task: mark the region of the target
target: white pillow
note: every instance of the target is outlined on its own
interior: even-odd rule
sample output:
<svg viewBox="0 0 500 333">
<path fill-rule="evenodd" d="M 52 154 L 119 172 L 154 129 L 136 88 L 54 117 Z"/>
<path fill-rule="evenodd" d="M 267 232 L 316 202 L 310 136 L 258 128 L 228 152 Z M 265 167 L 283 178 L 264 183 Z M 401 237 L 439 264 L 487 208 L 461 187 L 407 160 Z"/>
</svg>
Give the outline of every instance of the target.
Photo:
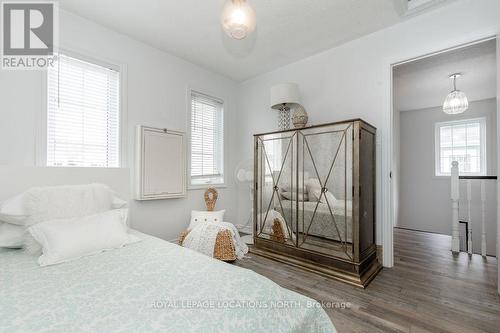
<svg viewBox="0 0 500 333">
<path fill-rule="evenodd" d="M 41 266 L 51 265 L 73 260 L 86 256 L 95 254 L 104 251 L 121 247 L 139 240 L 136 236 L 128 234 L 127 219 L 128 209 L 119 209 L 80 218 L 60 219 L 48 221 L 36 224 L 28 229 L 31 234 L 42 246 L 42 250 L 43 254 L 39 257 L 38 261 Z"/>
<path fill-rule="evenodd" d="M 294 182 L 293 187 L 290 183 L 290 175 L 285 172 L 284 171 L 280 178 L 280 186 L 284 192 L 295 192 L 297 191 L 297 187 L 295 183 L 295 177 L 293 181 Z M 299 193 L 306 192 L 306 186 L 309 180 L 309 174 L 307 171 L 303 172 L 299 171 L 298 174 L 298 189 Z M 276 176 L 275 179 L 276 181 Z"/>
<path fill-rule="evenodd" d="M 22 226 L 29 226 L 38 223 L 54 219 L 80 217 L 107 211 L 111 209 L 124 208 L 127 206 L 127 202 L 118 197 L 107 185 L 99 184 L 83 184 L 78 185 L 36 187 L 32 188 L 21 194 L 11 198 L 0 205 L 0 221 L 6 222 Z M 33 254 L 39 254 L 41 251 L 41 245 L 24 228 L 24 248 L 26 253 Z"/>
<path fill-rule="evenodd" d="M 321 194 L 321 188 L 316 188 L 310 191 L 309 194 L 309 200 L 312 201 L 316 201 L 317 203 L 318 199 L 321 203 L 327 204 L 327 199 L 332 208 L 335 204 L 337 200 L 334 195 L 331 192 L 327 191 L 322 197 Z"/>
<path fill-rule="evenodd" d="M 321 190 L 321 184 L 318 178 L 309 178 L 305 183 L 306 188 L 308 192 L 312 189 L 316 188 L 320 188 Z"/>
<path fill-rule="evenodd" d="M 128 202 L 120 198 L 115 191 L 110 188 L 106 185 L 105 185 L 108 190 L 110 191 L 111 195 L 111 208 L 114 209 L 127 208 L 128 206 Z"/>
<path fill-rule="evenodd" d="M 5 201 L 0 205 L 0 221 L 6 222 L 12 224 L 20 225 L 24 225 L 27 218 L 28 218 L 28 214 L 25 205 L 24 195 L 20 194 Z"/>
<path fill-rule="evenodd" d="M 58 219 L 66 219 L 87 216 L 108 211 L 112 209 L 112 192 L 107 185 L 99 184 L 85 184 L 81 185 L 70 185 L 58 186 L 36 187 L 27 190 L 23 195 L 24 204 L 28 217 L 25 222 L 28 227 L 42 222 Z M 36 255 L 40 253 L 42 249 L 39 243 L 34 239 L 30 233 L 27 233 L 25 240 L 24 249 L 26 253 Z"/>
<path fill-rule="evenodd" d="M 0 222 L 0 247 L 13 248 L 22 248 L 24 243 L 25 234 L 26 228 L 22 226 L 12 224 L 3 222 Z"/>
<path fill-rule="evenodd" d="M 223 222 L 224 218 L 225 210 L 220 210 L 222 211 L 192 211 L 191 214 L 191 219 L 190 224 L 187 230 L 191 230 L 199 224 L 205 222 Z"/>
<path fill-rule="evenodd" d="M 327 198 L 332 208 L 336 201 L 336 199 L 332 193 L 328 191 L 322 196 L 321 195 L 322 188 L 321 187 L 320 181 L 316 178 L 311 178 L 306 182 L 306 186 L 310 201 L 319 201 L 322 203 L 327 203 Z"/>
<path fill-rule="evenodd" d="M 128 202 L 120 198 L 113 193 L 112 194 L 111 208 L 114 209 L 126 208 L 128 206 Z"/>
<path fill-rule="evenodd" d="M 0 221 L 20 225 L 30 225 L 51 219 L 84 216 L 106 211 L 112 209 L 123 208 L 127 206 L 127 202 L 119 198 L 107 185 L 99 184 L 85 184 L 83 185 L 53 186 L 43 187 L 34 187 L 19 195 L 13 197 L 7 200 L 0 205 Z"/>
<path fill-rule="evenodd" d="M 295 200 L 296 196 L 296 193 L 294 192 L 281 192 L 282 197 L 288 200 Z M 298 201 L 309 201 L 309 198 L 308 193 L 300 193 L 299 191 L 298 197 Z"/>
<path fill-rule="evenodd" d="M 86 185 L 54 186 L 48 187 L 35 187 L 28 190 L 24 194 L 25 205 L 29 216 L 25 223 L 30 226 L 37 223 L 51 220 L 86 216 L 103 212 L 112 209 L 112 199 L 111 192 L 108 186 L 101 184 L 88 184 Z"/>
</svg>

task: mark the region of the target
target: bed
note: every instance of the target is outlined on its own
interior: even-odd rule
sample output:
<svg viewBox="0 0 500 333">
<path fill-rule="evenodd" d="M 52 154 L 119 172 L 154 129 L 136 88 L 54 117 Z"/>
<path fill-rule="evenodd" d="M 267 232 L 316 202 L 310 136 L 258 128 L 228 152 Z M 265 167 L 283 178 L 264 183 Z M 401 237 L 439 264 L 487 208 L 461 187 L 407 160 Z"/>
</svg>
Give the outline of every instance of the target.
<svg viewBox="0 0 500 333">
<path fill-rule="evenodd" d="M 138 234 L 142 241 L 117 250 L 108 251 L 71 262 L 40 268 L 35 257 L 25 254 L 18 250 L 0 250 L 0 287 L 0 332 L 31 332 L 35 331 L 70 332 L 114 332 L 118 331 L 137 332 L 306 332 L 335 332 L 330 319 L 315 301 L 283 288 L 257 273 L 215 260 L 192 251 L 145 234 Z"/>
<path fill-rule="evenodd" d="M 221 332 L 337 332 L 326 313 L 316 301 L 281 287 L 270 280 L 252 271 L 219 261 L 182 247 L 133 230 L 142 241 L 123 247 L 52 266 L 40 267 L 37 262 L 37 257 L 19 250 L 0 248 L 0 332 Z M 111 180 L 123 193 L 128 192 L 128 187 L 122 183 L 128 176 L 128 171 L 90 170 L 83 169 L 70 171 L 38 169 L 34 170 L 16 169 L 7 174 L 0 167 L 0 181 L 13 188 L 9 190 L 0 189 L 0 200 L 9 192 L 22 190 L 32 183 L 40 185 Z"/>
<path fill-rule="evenodd" d="M 307 234 L 337 241 L 343 240 L 352 243 L 352 201 L 348 201 L 337 199 L 333 205 L 332 212 L 335 219 L 334 223 L 327 203 L 320 203 L 309 201 L 298 201 L 300 206 L 298 219 L 298 230 L 300 234 L 307 230 Z M 291 216 L 295 215 L 297 202 L 285 199 L 281 199 L 281 204 L 275 203 L 275 210 L 279 211 L 289 221 Z"/>
</svg>

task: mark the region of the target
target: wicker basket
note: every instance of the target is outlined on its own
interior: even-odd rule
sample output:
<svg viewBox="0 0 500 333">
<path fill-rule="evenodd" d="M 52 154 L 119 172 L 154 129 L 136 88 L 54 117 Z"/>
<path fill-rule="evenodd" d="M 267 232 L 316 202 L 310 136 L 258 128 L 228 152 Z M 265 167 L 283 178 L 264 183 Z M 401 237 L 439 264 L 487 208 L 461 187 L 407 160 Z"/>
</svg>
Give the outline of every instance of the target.
<svg viewBox="0 0 500 333">
<path fill-rule="evenodd" d="M 178 241 L 178 245 L 182 246 L 184 241 L 186 237 L 189 233 L 189 231 L 185 230 L 187 231 L 182 232 L 179 237 Z"/>
<path fill-rule="evenodd" d="M 212 211 L 215 209 L 215 205 L 218 198 L 218 193 L 216 189 L 214 188 L 209 188 L 205 191 L 204 195 L 204 199 L 207 207 L 207 211 Z"/>
<path fill-rule="evenodd" d="M 236 260 L 236 253 L 232 235 L 229 230 L 222 230 L 217 235 L 213 257 L 223 261 L 232 261 Z"/>
<path fill-rule="evenodd" d="M 216 239 L 213 256 L 215 258 L 224 261 L 232 261 L 236 260 L 236 253 L 234 244 L 231 232 L 228 230 L 223 230 L 218 233 Z M 205 191 L 204 197 L 208 212 L 209 211 L 213 211 L 215 207 L 216 202 L 218 198 L 218 194 L 215 188 L 210 188 Z M 180 234 L 178 243 L 182 246 L 184 240 L 189 233 L 189 231 L 185 231 Z"/>
<path fill-rule="evenodd" d="M 286 240 L 284 231 L 280 222 L 278 219 L 274 219 L 272 229 L 272 234 L 270 237 L 273 241 L 281 243 L 285 243 Z"/>
</svg>

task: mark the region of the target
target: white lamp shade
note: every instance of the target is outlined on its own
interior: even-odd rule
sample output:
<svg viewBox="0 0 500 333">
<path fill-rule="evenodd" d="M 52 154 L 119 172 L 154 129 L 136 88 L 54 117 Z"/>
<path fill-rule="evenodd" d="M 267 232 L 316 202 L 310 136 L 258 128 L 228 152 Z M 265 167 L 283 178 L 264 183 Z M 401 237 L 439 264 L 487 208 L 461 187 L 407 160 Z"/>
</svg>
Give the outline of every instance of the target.
<svg viewBox="0 0 500 333">
<path fill-rule="evenodd" d="M 280 109 L 284 105 L 289 107 L 300 103 L 300 98 L 298 85 L 295 83 L 285 83 L 276 85 L 271 88 L 270 98 L 271 102 L 271 108 L 276 109 Z"/>
</svg>

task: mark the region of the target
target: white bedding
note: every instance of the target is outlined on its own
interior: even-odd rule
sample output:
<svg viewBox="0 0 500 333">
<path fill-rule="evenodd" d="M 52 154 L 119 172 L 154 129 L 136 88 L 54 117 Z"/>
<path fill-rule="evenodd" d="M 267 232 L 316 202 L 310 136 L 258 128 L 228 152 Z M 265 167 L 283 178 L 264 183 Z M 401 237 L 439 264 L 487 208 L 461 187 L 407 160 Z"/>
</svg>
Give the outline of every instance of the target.
<svg viewBox="0 0 500 333">
<path fill-rule="evenodd" d="M 329 207 L 326 203 L 308 202 L 299 202 L 298 231 L 303 232 L 308 230 L 308 234 L 338 241 L 343 241 L 352 242 L 352 200 L 335 200 L 331 212 Z M 280 205 L 276 205 L 275 209 L 279 211 L 283 208 L 283 215 L 292 220 L 290 216 L 295 214 L 296 210 L 296 201 L 282 200 Z M 334 219 L 332 219 L 331 213 L 333 213 Z"/>
<path fill-rule="evenodd" d="M 53 266 L 41 267 L 37 264 L 37 257 L 26 254 L 18 250 L 0 249 L 0 332 L 234 332 L 242 333 L 247 332 L 335 332 L 333 325 L 326 314 L 315 301 L 283 288 L 264 277 L 251 271 L 227 264 L 153 237 L 140 234 L 143 241 L 125 247 Z"/>
</svg>

